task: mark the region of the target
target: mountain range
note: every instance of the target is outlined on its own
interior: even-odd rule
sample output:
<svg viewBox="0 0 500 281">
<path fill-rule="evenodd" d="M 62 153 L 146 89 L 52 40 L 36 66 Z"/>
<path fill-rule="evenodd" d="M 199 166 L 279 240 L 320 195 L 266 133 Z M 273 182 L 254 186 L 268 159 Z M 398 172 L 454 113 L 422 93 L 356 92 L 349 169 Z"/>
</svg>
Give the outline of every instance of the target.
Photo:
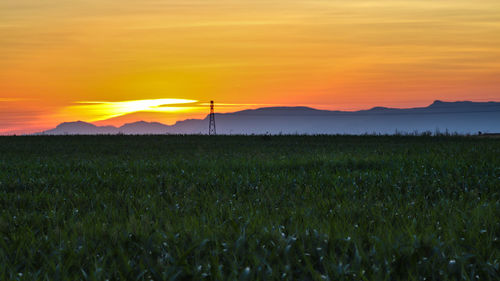
<svg viewBox="0 0 500 281">
<path fill-rule="evenodd" d="M 475 134 L 480 131 L 486 133 L 495 133 L 500 132 L 500 102 L 472 102 L 468 101 L 454 102 L 445 102 L 437 100 L 427 107 L 401 109 L 397 108 L 375 107 L 369 110 L 351 111 L 340 111 L 320 110 L 308 107 L 269 107 L 240 111 L 232 113 L 215 113 L 217 134 L 363 134 L 367 133 L 384 134 L 405 133 L 442 132 L 465 134 Z M 206 134 L 208 130 L 208 115 L 203 119 L 190 119 L 178 122 L 173 125 L 167 125 L 155 122 L 146 122 L 142 121 L 126 124 L 120 127 L 108 126 L 97 126 L 93 124 L 80 121 L 63 123 L 52 129 L 37 134 L 42 135 L 84 135 L 119 134 Z"/>
</svg>

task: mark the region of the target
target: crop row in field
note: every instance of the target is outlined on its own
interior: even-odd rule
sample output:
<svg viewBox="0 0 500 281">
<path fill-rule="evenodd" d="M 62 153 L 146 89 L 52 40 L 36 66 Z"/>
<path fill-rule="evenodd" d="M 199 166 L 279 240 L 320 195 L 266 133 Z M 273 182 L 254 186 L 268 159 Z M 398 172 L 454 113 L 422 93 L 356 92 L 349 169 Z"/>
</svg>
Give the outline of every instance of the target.
<svg viewBox="0 0 500 281">
<path fill-rule="evenodd" d="M 335 280 L 498 280 L 500 259 L 500 144 L 499 140 L 458 137 L 412 137 L 286 136 L 265 137 L 221 136 L 114 136 L 86 137 L 67 136 L 63 137 L 0 137 L 0 280 L 11 280 Z"/>
</svg>

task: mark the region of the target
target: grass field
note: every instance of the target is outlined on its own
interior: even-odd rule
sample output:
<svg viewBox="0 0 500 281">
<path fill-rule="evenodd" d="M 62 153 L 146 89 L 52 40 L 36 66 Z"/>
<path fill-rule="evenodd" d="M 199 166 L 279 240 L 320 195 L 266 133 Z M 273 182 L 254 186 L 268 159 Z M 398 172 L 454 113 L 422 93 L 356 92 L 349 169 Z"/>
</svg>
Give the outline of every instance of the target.
<svg viewBox="0 0 500 281">
<path fill-rule="evenodd" d="M 66 136 L 62 137 L 0 137 L 0 280 L 425 280 L 500 280 L 500 143 L 498 139 L 465 137 L 277 136 L 216 136 Z"/>
</svg>

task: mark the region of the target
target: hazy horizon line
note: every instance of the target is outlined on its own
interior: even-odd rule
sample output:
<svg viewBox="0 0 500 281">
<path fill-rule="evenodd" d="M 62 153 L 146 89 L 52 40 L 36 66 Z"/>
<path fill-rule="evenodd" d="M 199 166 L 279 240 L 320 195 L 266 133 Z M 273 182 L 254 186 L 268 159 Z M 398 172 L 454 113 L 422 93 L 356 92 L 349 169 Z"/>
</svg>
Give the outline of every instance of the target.
<svg viewBox="0 0 500 281">
<path fill-rule="evenodd" d="M 489 100 L 482 99 L 481 101 L 471 99 L 463 100 L 448 101 L 439 99 L 437 99 L 427 104 L 427 106 L 399 107 L 373 106 L 368 108 L 356 110 L 346 110 L 324 109 L 312 106 L 313 105 L 293 105 L 295 106 L 288 105 L 265 106 L 256 108 L 249 108 L 228 112 L 215 112 L 219 115 L 232 114 L 245 111 L 251 111 L 269 108 L 307 108 L 320 111 L 340 112 L 347 113 L 353 113 L 367 111 L 378 108 L 397 109 L 403 110 L 408 109 L 414 109 L 427 108 L 436 103 L 436 102 L 451 103 L 462 103 L 466 102 L 475 103 L 500 103 L 500 101 L 487 99 Z M 14 135 L 21 134 L 21 135 L 42 133 L 42 132 L 53 129 L 62 124 L 69 123 L 83 122 L 84 123 L 91 124 L 97 127 L 112 127 L 118 129 L 128 124 L 132 124 L 141 122 L 148 123 L 156 123 L 167 126 L 174 126 L 182 122 L 190 120 L 202 120 L 206 119 L 209 113 L 208 113 L 202 118 L 188 118 L 175 120 L 175 123 L 170 124 L 166 124 L 160 121 L 146 121 L 139 118 L 133 121 L 120 123 L 119 125 L 113 124 L 115 125 L 106 124 L 100 125 L 99 122 L 104 122 L 110 119 L 94 121 L 86 121 L 81 119 L 73 121 L 61 121 L 54 127 L 37 130 L 13 130 L 2 132 L 0 132 L 0 135 Z M 269 104 L 262 104 L 265 105 L 271 105 Z M 203 104 L 201 101 L 199 104 Z M 256 103 L 251 105 L 257 105 Z"/>
</svg>

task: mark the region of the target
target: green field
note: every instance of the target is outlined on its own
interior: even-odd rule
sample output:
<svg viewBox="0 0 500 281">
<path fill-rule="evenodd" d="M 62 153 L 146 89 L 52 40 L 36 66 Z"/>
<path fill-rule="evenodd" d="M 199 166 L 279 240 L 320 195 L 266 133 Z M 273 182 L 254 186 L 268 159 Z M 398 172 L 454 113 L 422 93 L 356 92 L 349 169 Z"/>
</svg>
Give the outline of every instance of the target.
<svg viewBox="0 0 500 281">
<path fill-rule="evenodd" d="M 288 136 L 79 136 L 57 137 L 0 137 L 0 280 L 425 280 L 500 280 L 500 140 L 464 137 Z"/>
</svg>

